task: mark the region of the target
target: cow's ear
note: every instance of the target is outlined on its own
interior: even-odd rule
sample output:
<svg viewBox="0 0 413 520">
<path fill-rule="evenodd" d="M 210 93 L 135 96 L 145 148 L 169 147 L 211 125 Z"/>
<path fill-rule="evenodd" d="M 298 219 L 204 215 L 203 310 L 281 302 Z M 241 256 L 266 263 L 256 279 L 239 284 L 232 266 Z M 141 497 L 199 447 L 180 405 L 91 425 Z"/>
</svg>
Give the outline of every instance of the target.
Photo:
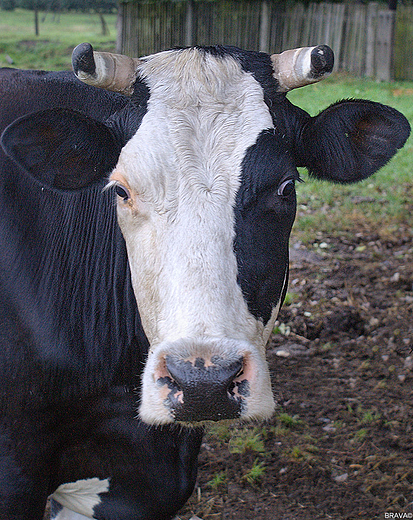
<svg viewBox="0 0 413 520">
<path fill-rule="evenodd" d="M 104 124 L 78 112 L 67 109 L 57 108 L 30 114 L 18 119 L 6 128 L 2 136 L 2 145 L 6 153 L 19 165 L 42 183 L 59 189 L 70 190 L 80 189 L 97 181 L 109 173 L 115 166 L 120 152 L 120 148 L 111 132 Z"/>
<path fill-rule="evenodd" d="M 391 157 L 403 146 L 410 133 L 410 126 L 406 118 L 398 111 L 390 107 L 374 102 L 362 100 L 345 100 L 332 105 L 315 117 L 309 119 L 306 123 L 302 133 L 301 150 L 303 154 L 299 159 L 308 169 L 310 174 L 314 177 L 340 183 L 350 183 L 359 181 L 367 178 L 388 162 Z"/>
</svg>

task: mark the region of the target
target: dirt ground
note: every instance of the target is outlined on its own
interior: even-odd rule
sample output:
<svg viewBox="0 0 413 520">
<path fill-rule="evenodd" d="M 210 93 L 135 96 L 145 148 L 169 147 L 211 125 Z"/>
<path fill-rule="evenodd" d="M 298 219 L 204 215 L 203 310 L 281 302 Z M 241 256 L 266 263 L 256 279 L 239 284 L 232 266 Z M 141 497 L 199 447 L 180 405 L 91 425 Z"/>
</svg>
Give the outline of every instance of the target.
<svg viewBox="0 0 413 520">
<path fill-rule="evenodd" d="M 255 425 L 244 428 L 215 426 L 206 437 L 201 452 L 198 485 L 186 508 L 178 515 L 181 520 L 186 520 L 195 515 L 203 520 L 284 520 L 413 518 L 413 230 L 405 226 L 391 232 L 387 230 L 334 238 L 318 236 L 311 246 L 293 242 L 291 250 L 290 295 L 280 314 L 278 326 L 269 349 L 269 360 L 278 407 L 275 417 L 264 425 Z"/>
</svg>

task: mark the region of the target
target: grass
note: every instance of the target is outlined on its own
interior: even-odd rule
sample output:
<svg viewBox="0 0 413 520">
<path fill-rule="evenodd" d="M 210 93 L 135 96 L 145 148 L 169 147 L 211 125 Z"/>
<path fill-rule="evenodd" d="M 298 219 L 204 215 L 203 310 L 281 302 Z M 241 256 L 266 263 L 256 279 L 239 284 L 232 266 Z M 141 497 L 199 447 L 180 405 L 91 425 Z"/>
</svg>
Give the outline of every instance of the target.
<svg viewBox="0 0 413 520">
<path fill-rule="evenodd" d="M 297 186 L 298 200 L 298 211 L 292 236 L 306 243 L 314 241 L 314 230 L 318 231 L 320 236 L 343 235 L 375 229 L 380 235 L 391 237 L 398 228 L 413 234 L 413 140 L 411 136 L 404 148 L 377 174 L 359 184 L 348 186 L 335 185 L 309 179 L 304 169 L 300 174 L 307 181 Z M 52 13 L 40 14 L 40 35 L 35 37 L 33 12 L 19 9 L 14 11 L 1 11 L 0 30 L 0 66 L 10 66 L 6 59 L 7 55 L 13 59 L 13 66 L 19 68 L 39 68 L 47 70 L 69 69 L 72 49 L 80 42 L 89 41 L 100 50 L 114 50 L 116 38 L 116 14 L 104 15 L 111 34 L 103 35 L 99 16 L 95 14 L 75 13 L 63 13 L 54 17 Z M 288 96 L 292 102 L 314 115 L 339 99 L 352 98 L 364 98 L 390 105 L 404 113 L 413 126 L 413 82 L 380 83 L 369 79 L 357 79 L 342 75 L 333 74 L 330 78 L 319 83 L 292 91 Z"/>
<path fill-rule="evenodd" d="M 299 429 L 304 427 L 305 425 L 301 419 L 297 416 L 292 416 L 284 412 L 282 412 L 277 415 L 277 419 L 280 424 L 285 427 L 289 429 Z"/>
<path fill-rule="evenodd" d="M 211 480 L 207 482 L 207 485 L 211 487 L 212 489 L 217 490 L 227 482 L 227 476 L 225 471 L 221 471 L 214 475 L 212 479 Z"/>
<path fill-rule="evenodd" d="M 260 432 L 256 430 L 251 431 L 247 429 L 238 432 L 233 435 L 229 442 L 229 449 L 230 453 L 235 453 L 244 454 L 250 452 L 262 453 L 265 451 L 264 444 L 262 437 Z"/>
<path fill-rule="evenodd" d="M 235 426 L 216 423 L 218 424 L 209 424 L 206 433 L 206 442 L 216 443 L 220 446 L 228 450 L 228 454 L 235 455 L 243 462 L 243 466 L 248 468 L 239 479 L 254 487 L 258 486 L 265 473 L 266 469 L 265 462 L 261 459 L 266 457 L 265 442 L 269 433 L 265 427 L 255 427 L 251 425 L 241 429 Z M 212 479 L 207 482 L 207 486 L 215 490 L 219 489 L 226 486 L 230 479 L 226 471 L 219 471 L 213 475 Z M 257 455 L 252 463 L 248 459 L 253 455 Z"/>
<path fill-rule="evenodd" d="M 263 462 L 259 462 L 256 458 L 250 470 L 244 474 L 241 478 L 241 480 L 245 480 L 251 485 L 253 486 L 258 485 L 265 472 L 265 465 Z"/>
<path fill-rule="evenodd" d="M 101 18 L 96 14 L 67 12 L 54 15 L 53 13 L 39 13 L 39 36 L 35 36 L 34 23 L 34 15 L 32 11 L 17 9 L 13 11 L 0 11 L 0 67 L 11 66 L 24 69 L 67 70 L 71 68 L 71 54 L 74 47 L 78 44 L 87 41 L 101 50 L 109 50 L 114 51 L 116 39 L 116 14 L 103 15 L 110 33 L 102 36 Z M 11 65 L 7 60 L 7 56 L 14 60 Z"/>
</svg>

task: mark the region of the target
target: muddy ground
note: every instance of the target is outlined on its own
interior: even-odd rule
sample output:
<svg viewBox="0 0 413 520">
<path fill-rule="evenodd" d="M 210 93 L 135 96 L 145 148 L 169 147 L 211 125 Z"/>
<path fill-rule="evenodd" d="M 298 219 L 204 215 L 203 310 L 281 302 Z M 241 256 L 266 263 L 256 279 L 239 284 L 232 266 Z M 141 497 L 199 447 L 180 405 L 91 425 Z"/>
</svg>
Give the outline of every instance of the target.
<svg viewBox="0 0 413 520">
<path fill-rule="evenodd" d="M 199 479 L 195 493 L 178 518 L 186 520 L 195 515 L 204 520 L 282 520 L 413 518 L 413 229 L 400 227 L 391 232 L 381 231 L 335 238 L 320 236 L 311 244 L 292 243 L 290 293 L 280 315 L 277 329 L 269 349 L 269 359 L 278 406 L 275 417 L 265 424 L 239 428 L 216 427 L 206 436 L 200 458 Z"/>
</svg>

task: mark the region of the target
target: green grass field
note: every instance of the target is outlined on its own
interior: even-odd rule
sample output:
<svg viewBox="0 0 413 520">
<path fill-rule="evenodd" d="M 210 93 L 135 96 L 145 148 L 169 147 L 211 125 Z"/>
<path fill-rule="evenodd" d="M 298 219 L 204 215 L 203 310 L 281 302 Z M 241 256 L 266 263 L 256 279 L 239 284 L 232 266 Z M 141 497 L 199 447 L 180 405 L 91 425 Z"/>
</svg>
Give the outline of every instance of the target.
<svg viewBox="0 0 413 520">
<path fill-rule="evenodd" d="M 34 16 L 32 11 L 18 9 L 14 11 L 0 11 L 0 66 L 10 66 L 26 69 L 62 70 L 71 68 L 71 53 L 76 44 L 87 41 L 103 50 L 115 51 L 116 37 L 116 14 L 103 15 L 110 33 L 102 36 L 102 28 L 99 15 L 95 14 L 67 12 L 59 14 L 47 13 L 39 13 L 39 36 L 35 37 Z M 12 66 L 6 59 L 7 54 L 13 61 Z"/>
<path fill-rule="evenodd" d="M 314 228 L 321 233 L 335 234 L 352 233 L 364 228 L 373 227 L 384 235 L 399 227 L 405 228 L 407 233 L 413 234 L 413 137 L 390 163 L 372 178 L 354 186 L 340 186 L 309 180 L 304 170 L 301 175 L 307 182 L 298 186 L 299 209 L 294 232 L 299 239 L 305 242 L 312 240 Z M 0 66 L 11 66 L 19 68 L 40 68 L 49 70 L 69 69 L 72 49 L 80 42 L 89 41 L 98 49 L 114 51 L 116 38 L 116 15 L 104 15 L 110 34 L 103 35 L 99 16 L 95 14 L 63 13 L 54 17 L 52 13 L 40 14 L 40 36 L 34 36 L 34 12 L 19 10 L 12 12 L 0 11 Z M 332 77 L 318 84 L 295 90 L 289 94 L 289 99 L 313 115 L 337 100 L 348 98 L 366 98 L 393 106 L 405 114 L 413 126 L 413 82 L 378 83 L 372 80 L 333 75 Z M 14 61 L 12 65 L 7 62 L 7 55 Z"/>
</svg>

